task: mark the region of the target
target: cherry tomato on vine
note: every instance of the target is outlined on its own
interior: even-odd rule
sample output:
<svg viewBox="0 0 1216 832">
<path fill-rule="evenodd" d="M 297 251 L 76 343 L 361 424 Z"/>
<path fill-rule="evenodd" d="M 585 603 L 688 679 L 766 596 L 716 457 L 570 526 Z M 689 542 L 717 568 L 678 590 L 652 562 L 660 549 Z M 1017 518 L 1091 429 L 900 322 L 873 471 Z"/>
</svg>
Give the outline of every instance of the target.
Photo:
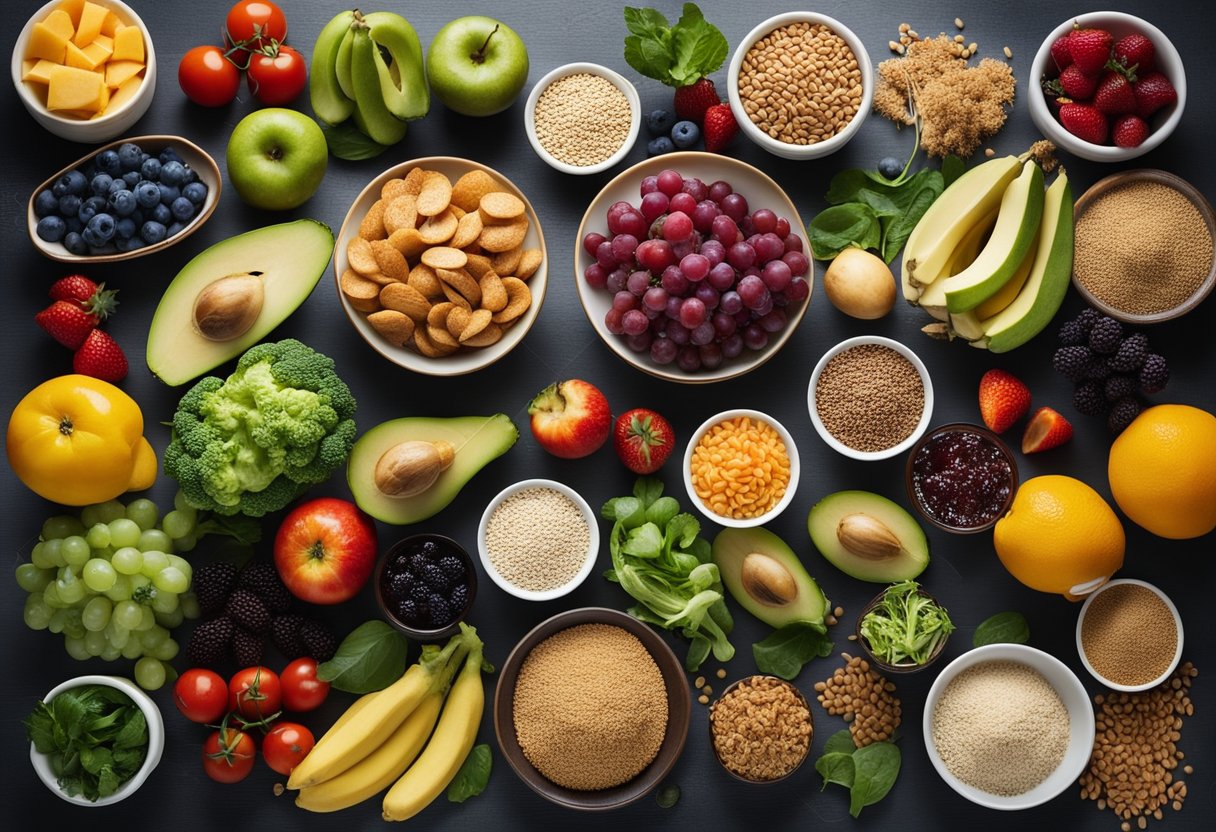
<svg viewBox="0 0 1216 832">
<path fill-rule="evenodd" d="M 207 669 L 193 668 L 186 671 L 179 677 L 174 686 L 173 699 L 180 712 L 191 721 L 204 724 L 218 722 L 227 711 L 229 700 L 228 685 L 220 675 Z"/>
<path fill-rule="evenodd" d="M 226 58 L 223 49 L 212 45 L 196 46 L 186 53 L 179 64 L 178 75 L 179 85 L 187 97 L 196 104 L 208 107 L 219 107 L 230 103 L 236 95 L 240 84 L 240 70 Z"/>
<path fill-rule="evenodd" d="M 264 666 L 252 666 L 239 671 L 229 680 L 229 709 L 246 721 L 255 722 L 269 718 L 280 712 L 282 703 L 280 678 L 275 672 Z"/>
<path fill-rule="evenodd" d="M 235 46 L 244 46 L 253 51 L 270 46 L 272 40 L 281 43 L 287 38 L 287 23 L 283 11 L 274 3 L 267 0 L 240 0 L 229 10 L 226 20 L 226 36 L 229 43 Z"/>
<path fill-rule="evenodd" d="M 255 52 L 251 55 L 247 73 L 249 90 L 261 103 L 270 106 L 281 106 L 291 103 L 303 90 L 307 82 L 307 69 L 304 57 L 300 53 L 288 46 L 278 46 L 276 54 L 263 54 Z"/>
<path fill-rule="evenodd" d="M 203 765 L 205 773 L 215 781 L 223 783 L 235 783 L 244 779 L 252 769 L 257 751 L 255 742 L 249 733 L 225 726 L 210 735 L 203 744 Z"/>
<path fill-rule="evenodd" d="M 262 744 L 263 757 L 270 768 L 280 774 L 289 775 L 294 767 L 311 751 L 315 743 L 314 736 L 308 728 L 300 724 L 291 722 L 280 722 L 265 737 Z"/>
<path fill-rule="evenodd" d="M 330 690 L 330 683 L 317 679 L 317 663 L 313 658 L 303 657 L 290 662 L 280 675 L 283 705 L 286 710 L 299 713 L 314 710 L 324 702 Z"/>
</svg>

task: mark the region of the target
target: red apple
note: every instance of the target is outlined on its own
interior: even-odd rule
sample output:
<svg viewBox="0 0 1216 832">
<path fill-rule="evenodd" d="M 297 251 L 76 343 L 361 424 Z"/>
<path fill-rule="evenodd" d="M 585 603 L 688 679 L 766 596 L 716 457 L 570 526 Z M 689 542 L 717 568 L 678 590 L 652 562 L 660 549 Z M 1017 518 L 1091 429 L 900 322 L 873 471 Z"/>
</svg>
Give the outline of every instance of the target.
<svg viewBox="0 0 1216 832">
<path fill-rule="evenodd" d="M 608 439 L 612 421 L 609 404 L 601 391 L 589 382 L 573 379 L 552 384 L 540 392 L 530 403 L 528 411 L 531 416 L 531 429 L 539 444 L 552 455 L 569 459 L 585 457 L 599 449 Z"/>
<path fill-rule="evenodd" d="M 293 595 L 307 602 L 318 604 L 336 604 L 349 599 L 359 592 L 371 575 L 377 556 L 377 535 L 373 520 L 350 501 L 333 498 L 317 498 L 301 504 L 285 517 L 277 532 L 274 545 L 274 562 L 284 583 Z"/>
</svg>

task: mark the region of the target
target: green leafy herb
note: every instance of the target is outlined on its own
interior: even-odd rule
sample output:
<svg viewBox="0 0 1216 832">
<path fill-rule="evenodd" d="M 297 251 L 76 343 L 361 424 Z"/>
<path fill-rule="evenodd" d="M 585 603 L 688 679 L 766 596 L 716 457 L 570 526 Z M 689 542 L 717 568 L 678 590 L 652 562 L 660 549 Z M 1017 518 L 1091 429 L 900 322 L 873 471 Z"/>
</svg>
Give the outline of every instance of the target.
<svg viewBox="0 0 1216 832">
<path fill-rule="evenodd" d="M 901 766 L 901 754 L 897 746 L 890 742 L 876 742 L 861 748 L 855 748 L 850 732 L 846 729 L 835 733 L 827 742 L 824 752 L 814 766 L 823 779 L 822 791 L 830 783 L 835 783 L 850 790 L 850 814 L 856 819 L 864 807 L 878 802 L 887 795 L 897 779 Z"/>
<path fill-rule="evenodd" d="M 728 43 L 720 31 L 705 20 L 698 6 L 685 2 L 680 20 L 672 27 L 664 15 L 655 9 L 624 7 L 625 23 L 630 35 L 625 38 L 624 55 L 627 63 L 640 74 L 676 88 L 692 84 L 720 68 L 728 53 Z"/>
<path fill-rule="evenodd" d="M 974 648 L 995 643 L 1009 643 L 1026 644 L 1029 640 L 1029 626 L 1025 617 L 1020 612 L 1009 611 L 999 613 L 982 622 L 975 630 L 972 640 Z"/>
<path fill-rule="evenodd" d="M 795 622 L 774 631 L 761 641 L 753 645 L 753 655 L 759 672 L 775 675 L 787 680 L 793 680 L 801 671 L 804 665 L 817 657 L 825 657 L 831 654 L 833 646 L 824 625 L 805 622 Z"/>
<path fill-rule="evenodd" d="M 681 796 L 681 791 L 679 786 L 675 784 L 664 784 L 656 793 L 656 800 L 660 808 L 667 809 L 673 808 L 678 802 Z"/>
<path fill-rule="evenodd" d="M 946 610 L 920 591 L 919 583 L 909 580 L 893 584 L 887 588 L 880 603 L 863 617 L 860 626 L 860 634 L 875 657 L 889 664 L 925 664 L 955 628 Z"/>
<path fill-rule="evenodd" d="M 447 798 L 450 802 L 461 803 L 482 793 L 488 784 L 492 766 L 492 756 L 490 748 L 487 744 L 478 744 L 472 748 L 447 790 Z"/>
<path fill-rule="evenodd" d="M 401 677 L 405 670 L 407 644 L 402 636 L 381 620 L 371 620 L 359 626 L 344 638 L 332 659 L 318 665 L 317 677 L 340 690 L 357 694 L 363 694 L 384 689 Z"/>
<path fill-rule="evenodd" d="M 941 165 L 941 170 L 944 186 L 948 187 L 964 173 L 965 169 L 965 163 L 958 155 L 950 154 L 943 158 Z"/>
<path fill-rule="evenodd" d="M 871 207 L 863 203 L 853 202 L 832 206 L 819 213 L 808 226 L 808 238 L 815 258 L 822 260 L 834 259 L 840 252 L 848 248 L 877 249 L 881 241 L 881 223 Z"/>
<path fill-rule="evenodd" d="M 855 774 L 851 751 L 847 752 L 836 752 L 826 753 L 817 760 L 815 766 L 816 770 L 824 780 L 821 790 L 825 790 L 830 783 L 835 783 L 849 789 L 853 786 Z"/>
<path fill-rule="evenodd" d="M 81 795 L 92 802 L 111 795 L 141 768 L 147 751 L 148 731 L 145 716 L 126 694 L 106 685 L 88 685 L 61 692 L 50 703 L 40 702 L 24 721 L 27 735 L 37 752 L 48 755 L 50 766 L 64 792 L 70 796 Z"/>
<path fill-rule="evenodd" d="M 824 755 L 839 752 L 851 755 L 856 748 L 852 733 L 849 729 L 841 729 L 828 738 L 824 748 Z"/>
<path fill-rule="evenodd" d="M 357 161 L 376 157 L 386 150 L 387 146 L 376 142 L 357 129 L 352 123 L 348 122 L 336 125 L 322 125 L 322 130 L 325 136 L 329 150 L 336 158 L 351 161 Z"/>
<path fill-rule="evenodd" d="M 717 566 L 712 563 L 710 544 L 699 536 L 700 522 L 690 514 L 679 512 L 679 502 L 663 495 L 663 482 L 651 477 L 641 477 L 635 484 L 632 495 L 607 500 L 600 514 L 613 522 L 608 544 L 614 567 L 603 575 L 620 586 L 638 602 L 627 611 L 637 619 L 665 629 L 676 630 L 691 641 L 684 667 L 694 672 L 711 653 L 719 661 L 728 661 L 735 653 L 727 637 L 734 625 L 725 604 L 723 587 Z"/>
</svg>

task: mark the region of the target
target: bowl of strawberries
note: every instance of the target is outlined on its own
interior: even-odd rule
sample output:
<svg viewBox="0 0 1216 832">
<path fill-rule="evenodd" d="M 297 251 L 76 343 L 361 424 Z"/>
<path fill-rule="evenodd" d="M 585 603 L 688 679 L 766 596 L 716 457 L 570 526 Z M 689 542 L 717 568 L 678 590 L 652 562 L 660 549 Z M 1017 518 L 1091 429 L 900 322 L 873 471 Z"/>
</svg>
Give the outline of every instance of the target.
<svg viewBox="0 0 1216 832">
<path fill-rule="evenodd" d="M 1186 98 L 1186 82 L 1182 59 L 1170 40 L 1157 27 L 1133 15 L 1109 10 L 1081 15 L 1061 23 L 1045 40 L 1032 61 L 1029 100 L 1032 119 L 1043 135 L 1062 148 L 1081 158 L 1101 162 L 1122 162 L 1156 149 L 1172 132 L 1182 117 Z"/>
</svg>

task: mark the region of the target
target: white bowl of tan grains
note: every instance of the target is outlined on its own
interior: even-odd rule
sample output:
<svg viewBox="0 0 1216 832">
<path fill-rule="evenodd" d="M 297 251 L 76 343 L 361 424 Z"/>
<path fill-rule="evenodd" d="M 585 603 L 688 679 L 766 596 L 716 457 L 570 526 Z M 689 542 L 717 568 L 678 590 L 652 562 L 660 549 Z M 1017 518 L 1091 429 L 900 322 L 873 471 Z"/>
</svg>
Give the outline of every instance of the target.
<svg viewBox="0 0 1216 832">
<path fill-rule="evenodd" d="M 482 516 L 478 530 L 478 549 L 481 563 L 492 580 L 507 593 L 527 600 L 546 601 L 568 594 L 585 580 L 593 568 L 599 548 L 599 533 L 596 516 L 585 500 L 574 490 L 559 482 L 543 479 L 529 479 L 517 483 L 503 490 L 490 502 Z"/>
<path fill-rule="evenodd" d="M 769 152 L 788 159 L 812 159 L 829 155 L 846 145 L 858 131 L 871 109 L 874 91 L 874 73 L 863 43 L 853 32 L 831 17 L 811 12 L 790 12 L 764 20 L 739 42 L 728 69 L 728 100 L 738 123 L 747 137 Z"/>
<path fill-rule="evenodd" d="M 1088 764 L 1095 739 L 1095 718 L 1087 693 L 1077 676 L 1055 657 L 1026 645 L 1003 643 L 976 648 L 955 659 L 938 676 L 928 692 L 923 715 L 923 733 L 927 754 L 941 778 L 963 797 L 985 807 L 1002 810 L 1026 809 L 1046 802 L 1072 786 Z"/>
<path fill-rule="evenodd" d="M 812 372 L 808 388 L 808 406 L 813 425 L 826 444 L 847 457 L 864 461 L 885 459 L 899 454 L 911 447 L 927 429 L 933 411 L 934 395 L 927 367 L 913 351 L 898 341 L 877 336 L 858 336 L 839 343 L 823 355 Z"/>
<path fill-rule="evenodd" d="M 1181 618 L 1173 602 L 1158 588 L 1144 581 L 1133 579 L 1120 579 L 1109 582 L 1088 597 L 1080 610 L 1076 632 L 1077 649 L 1085 668 L 1104 685 L 1117 691 L 1136 692 L 1155 687 L 1169 677 L 1179 663 L 1183 647 L 1183 628 Z"/>
<path fill-rule="evenodd" d="M 1073 285 L 1088 302 L 1110 317 L 1132 324 L 1154 324 L 1180 317 L 1195 308 L 1216 287 L 1216 260 L 1213 242 L 1216 238 L 1216 219 L 1209 201 L 1189 183 L 1166 171 L 1142 169 L 1113 174 L 1090 187 L 1076 203 Z"/>
<path fill-rule="evenodd" d="M 641 122 L 641 102 L 635 87 L 619 73 L 598 64 L 580 62 L 563 65 L 546 74 L 531 90 L 524 111 L 526 135 L 537 155 L 554 169 L 571 174 L 593 174 L 608 169 L 622 160 L 633 146 L 639 134 Z"/>
<path fill-rule="evenodd" d="M 797 488 L 800 472 L 799 454 L 792 436 L 784 426 L 767 414 L 755 410 L 735 409 L 719 413 L 705 421 L 693 434 L 687 446 L 683 461 L 683 478 L 690 500 L 705 515 L 720 525 L 737 528 L 755 527 L 775 519 L 790 503 Z"/>
</svg>

